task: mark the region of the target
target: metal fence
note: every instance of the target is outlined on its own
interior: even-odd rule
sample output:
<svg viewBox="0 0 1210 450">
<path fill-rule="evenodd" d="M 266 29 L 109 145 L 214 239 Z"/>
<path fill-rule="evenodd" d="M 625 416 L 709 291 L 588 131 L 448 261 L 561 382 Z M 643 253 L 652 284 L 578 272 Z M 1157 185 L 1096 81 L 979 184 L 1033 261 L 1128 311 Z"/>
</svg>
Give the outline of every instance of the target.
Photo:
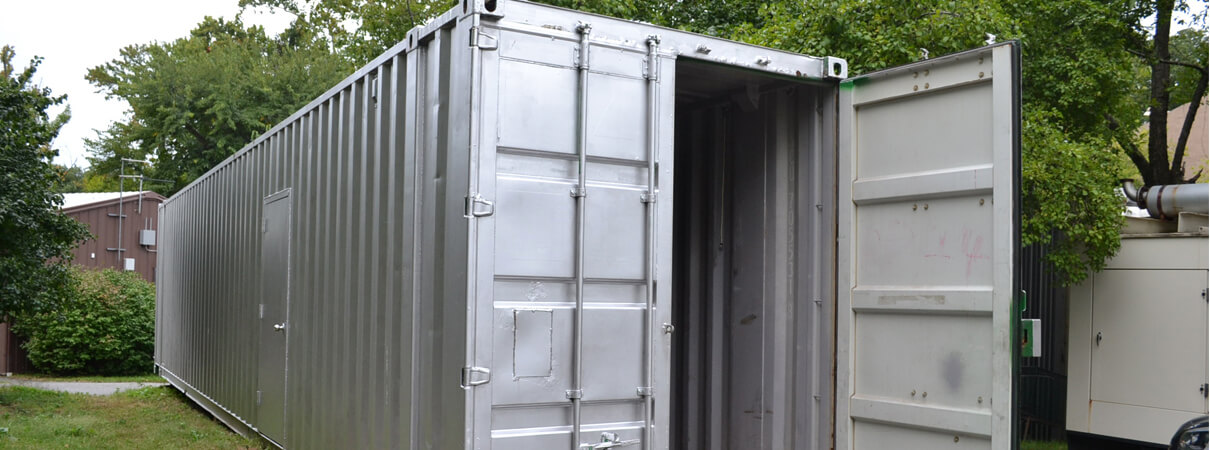
<svg viewBox="0 0 1210 450">
<path fill-rule="evenodd" d="M 1022 359 L 1019 392 L 1020 427 L 1022 439 L 1050 441 L 1064 439 L 1065 433 L 1067 362 L 1068 291 L 1055 276 L 1052 265 L 1046 262 L 1047 248 L 1041 245 L 1031 245 L 1023 249 L 1021 261 L 1021 285 L 1026 294 L 1026 308 L 1021 317 L 1041 319 L 1042 333 L 1042 356 Z"/>
</svg>

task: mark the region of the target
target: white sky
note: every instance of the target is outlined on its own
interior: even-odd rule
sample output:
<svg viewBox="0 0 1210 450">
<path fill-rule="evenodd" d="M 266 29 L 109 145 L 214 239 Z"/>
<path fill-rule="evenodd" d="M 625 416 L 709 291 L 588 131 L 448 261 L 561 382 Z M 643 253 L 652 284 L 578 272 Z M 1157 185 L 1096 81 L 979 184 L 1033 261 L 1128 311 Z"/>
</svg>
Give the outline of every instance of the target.
<svg viewBox="0 0 1210 450">
<path fill-rule="evenodd" d="M 173 40 L 184 36 L 206 15 L 232 18 L 238 11 L 238 0 L 0 0 L 0 45 L 12 45 L 17 49 L 14 66 L 23 68 L 34 55 L 45 58 L 37 73 L 36 82 L 51 89 L 56 94 L 67 94 L 73 115 L 53 144 L 60 150 L 57 164 L 88 166 L 84 139 L 96 137 L 96 130 L 106 129 L 110 122 L 122 119 L 128 107 L 124 101 L 105 99 L 84 77 L 88 69 L 119 57 L 119 50 L 127 45 Z M 244 15 L 245 23 L 263 25 L 268 33 L 275 34 L 284 29 L 292 18 L 289 14 L 252 11 Z M 1194 9 L 1206 8 L 1205 0 L 1191 0 Z M 1182 27 L 1174 23 L 1174 31 Z"/>
<path fill-rule="evenodd" d="M 53 145 L 60 150 L 57 164 L 88 166 L 84 138 L 96 138 L 95 130 L 105 130 L 110 122 L 122 119 L 128 105 L 123 100 L 107 100 L 84 78 L 88 69 L 117 58 L 121 48 L 133 44 L 170 41 L 184 36 L 207 15 L 233 18 L 238 12 L 238 0 L 97 0 L 0 0 L 0 45 L 15 46 L 14 68 L 25 68 L 32 57 L 41 55 L 44 59 L 36 74 L 35 82 L 51 89 L 55 95 L 67 94 L 73 117 L 63 128 Z M 276 34 L 287 26 L 293 16 L 283 13 L 250 12 L 244 15 L 245 24 L 263 25 L 269 34 Z"/>
</svg>

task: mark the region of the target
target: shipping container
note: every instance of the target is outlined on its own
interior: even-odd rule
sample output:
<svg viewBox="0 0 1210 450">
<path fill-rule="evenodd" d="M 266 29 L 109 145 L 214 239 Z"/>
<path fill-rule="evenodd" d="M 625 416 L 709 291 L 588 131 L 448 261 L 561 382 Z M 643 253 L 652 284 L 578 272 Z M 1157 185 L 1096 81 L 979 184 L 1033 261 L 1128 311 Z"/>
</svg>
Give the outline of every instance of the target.
<svg viewBox="0 0 1210 450">
<path fill-rule="evenodd" d="M 168 381 L 237 431 L 289 448 L 574 449 L 589 448 L 1011 448 L 1018 170 L 1018 57 L 1015 43 L 1004 43 L 849 79 L 844 59 L 807 56 L 527 2 L 467 0 L 422 28 L 163 203 L 155 362 Z"/>
</svg>

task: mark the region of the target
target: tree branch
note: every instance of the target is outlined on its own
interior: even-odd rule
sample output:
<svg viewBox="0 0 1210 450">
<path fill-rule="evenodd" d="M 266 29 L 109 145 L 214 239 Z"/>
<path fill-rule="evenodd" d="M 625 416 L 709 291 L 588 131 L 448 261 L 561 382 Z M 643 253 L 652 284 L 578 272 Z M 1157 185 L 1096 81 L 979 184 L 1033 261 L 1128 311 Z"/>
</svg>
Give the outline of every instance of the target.
<svg viewBox="0 0 1210 450">
<path fill-rule="evenodd" d="M 1151 55 L 1135 50 L 1127 48 L 1123 50 L 1127 51 L 1126 52 L 1141 58 L 1146 59 L 1150 59 Z"/>
<path fill-rule="evenodd" d="M 187 123 L 184 124 L 184 128 L 197 139 L 203 146 L 203 150 L 208 149 L 213 147 L 209 140 L 205 138 L 202 134 L 191 125 Z"/>
<path fill-rule="evenodd" d="M 1183 175 L 1183 158 L 1194 121 L 1202 99 L 1205 94 L 1208 82 L 1210 84 L 1210 73 L 1204 69 L 1199 67 L 1194 67 L 1201 71 L 1201 76 L 1198 83 L 1193 92 L 1191 102 L 1186 113 L 1174 152 L 1171 169 L 1176 179 L 1180 179 Z"/>
<path fill-rule="evenodd" d="M 1186 67 L 1194 69 L 1204 74 L 1207 72 L 1207 68 L 1199 65 L 1173 60 L 1163 59 L 1159 62 L 1166 64 Z"/>
<path fill-rule="evenodd" d="M 1107 126 L 1113 135 L 1114 139 L 1139 170 L 1144 179 L 1143 181 L 1144 185 L 1149 185 L 1151 179 L 1148 161 L 1135 144 L 1128 136 L 1124 136 L 1121 130 L 1120 122 L 1111 114 L 1106 113 L 1104 116 L 1107 122 Z"/>
<path fill-rule="evenodd" d="M 1204 170 L 1204 168 L 1200 169 L 1199 169 L 1197 173 L 1195 173 L 1192 177 L 1185 179 L 1185 183 L 1188 184 L 1196 183 L 1196 182 L 1201 176 Z"/>
</svg>

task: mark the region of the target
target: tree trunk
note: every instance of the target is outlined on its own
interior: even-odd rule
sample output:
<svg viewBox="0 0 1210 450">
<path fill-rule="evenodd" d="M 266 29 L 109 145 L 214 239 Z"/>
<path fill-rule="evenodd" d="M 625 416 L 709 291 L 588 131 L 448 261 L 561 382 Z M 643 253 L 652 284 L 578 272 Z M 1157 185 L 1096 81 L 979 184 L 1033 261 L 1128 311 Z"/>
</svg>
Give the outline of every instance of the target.
<svg viewBox="0 0 1210 450">
<path fill-rule="evenodd" d="M 1171 66 L 1166 61 L 1170 60 L 1169 38 L 1174 0 L 1157 0 L 1156 5 L 1156 23 L 1150 92 L 1151 101 L 1149 119 L 1148 157 L 1149 167 L 1139 167 L 1146 185 L 1176 184 L 1180 182 L 1181 176 L 1175 176 L 1169 165 L 1167 135 L 1167 121 L 1170 99 L 1169 90 Z"/>
</svg>

